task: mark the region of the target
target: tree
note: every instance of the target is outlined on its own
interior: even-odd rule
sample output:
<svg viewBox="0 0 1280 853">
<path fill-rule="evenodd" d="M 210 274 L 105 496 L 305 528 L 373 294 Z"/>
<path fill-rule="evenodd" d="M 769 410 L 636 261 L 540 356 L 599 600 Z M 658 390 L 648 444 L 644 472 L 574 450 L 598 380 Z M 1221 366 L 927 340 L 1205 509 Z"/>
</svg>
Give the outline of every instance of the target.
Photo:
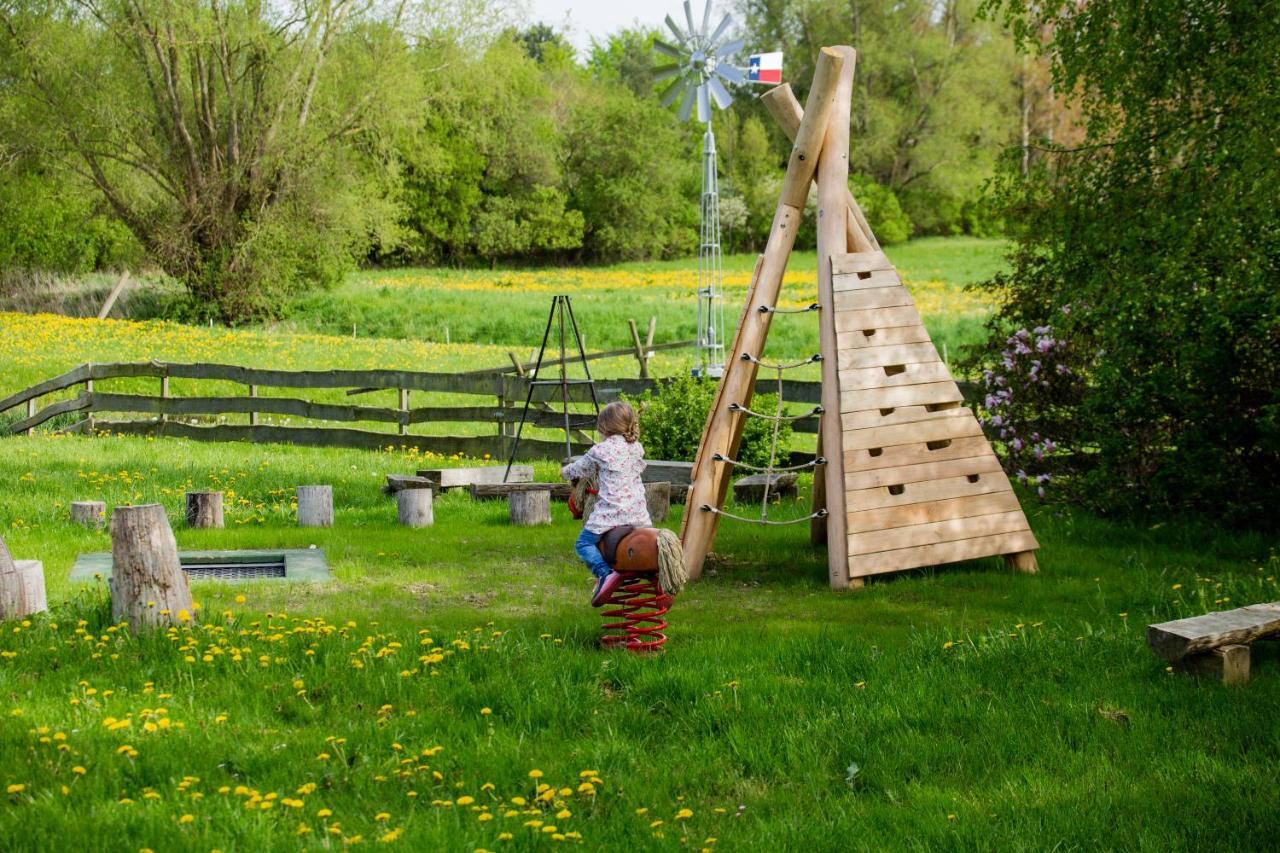
<svg viewBox="0 0 1280 853">
<path fill-rule="evenodd" d="M 417 78 L 408 72 L 406 43 L 399 29 L 404 3 L 386 9 L 372 0 L 329 0 L 264 4 L 256 0 L 201 0 L 179 4 L 153 0 L 53 0 L 41 5 L 0 1 L 0 40 L 19 71 L 11 95 L 29 104 L 31 117 L 57 130 L 41 138 L 39 156 L 67 166 L 93 185 L 113 213 L 166 271 L 183 281 L 198 306 L 231 321 L 273 313 L 282 295 L 305 285 L 332 281 L 374 233 L 389 240 L 393 208 L 382 172 L 385 136 L 412 113 Z"/>
<path fill-rule="evenodd" d="M 1280 493 L 1280 252 L 1280 223 L 1274 213 L 1280 182 L 1277 146 L 1280 18 L 1265 6 L 1200 0 L 1098 0 L 1081 7 L 1072 0 L 1002 0 L 989 8 L 1003 15 L 1025 45 L 1049 58 L 1054 90 L 1078 94 L 1086 135 L 1078 146 L 1035 140 L 1042 155 L 1022 178 L 1021 158 L 1010 162 L 1002 196 L 1017 240 L 1011 272 L 990 283 L 1001 305 L 984 358 L 995 379 L 1006 366 L 1000 351 L 1019 333 L 1049 336 L 1069 357 L 1061 367 L 1079 377 L 1061 397 L 1033 400 L 1016 413 L 1032 430 L 1043 423 L 1066 434 L 1045 435 L 1075 453 L 1058 458 L 1076 486 L 1069 492 L 1105 512 L 1172 514 L 1191 512 L 1274 529 Z"/>
</svg>

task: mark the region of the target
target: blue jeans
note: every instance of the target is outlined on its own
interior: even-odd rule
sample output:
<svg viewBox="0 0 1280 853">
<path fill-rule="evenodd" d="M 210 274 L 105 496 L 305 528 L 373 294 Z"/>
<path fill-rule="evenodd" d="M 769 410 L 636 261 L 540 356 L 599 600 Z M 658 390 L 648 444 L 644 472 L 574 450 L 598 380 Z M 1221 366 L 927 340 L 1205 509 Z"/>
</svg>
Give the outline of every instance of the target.
<svg viewBox="0 0 1280 853">
<path fill-rule="evenodd" d="M 584 562 L 595 577 L 600 578 L 607 576 L 612 570 L 604 558 L 597 546 L 604 534 L 594 533 L 584 528 L 575 543 L 574 549 L 577 554 Z"/>
</svg>

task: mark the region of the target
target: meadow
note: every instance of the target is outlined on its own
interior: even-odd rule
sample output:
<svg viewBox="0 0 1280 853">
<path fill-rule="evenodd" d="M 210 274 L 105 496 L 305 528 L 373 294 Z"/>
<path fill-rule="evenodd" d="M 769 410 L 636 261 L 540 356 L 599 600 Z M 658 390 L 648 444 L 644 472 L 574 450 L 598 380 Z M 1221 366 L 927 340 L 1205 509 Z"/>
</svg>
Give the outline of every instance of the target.
<svg viewBox="0 0 1280 853">
<path fill-rule="evenodd" d="M 0 833 L 6 849 L 287 850 L 387 844 L 427 850 L 535 850 L 571 843 L 589 849 L 1264 849 L 1280 834 L 1273 783 L 1280 756 L 1273 711 L 1280 700 L 1280 661 L 1273 644 L 1255 646 L 1254 681 L 1242 690 L 1168 671 L 1144 646 L 1146 623 L 1280 597 L 1280 560 L 1267 537 L 1176 523 L 1136 527 L 1023 500 L 1041 545 L 1039 576 L 1009 574 L 997 559 L 900 574 L 844 594 L 828 590 L 824 554 L 809 547 L 805 528 L 723 525 L 707 575 L 676 600 L 666 652 L 648 657 L 599 650 L 587 576 L 570 549 L 578 525 L 557 505 L 549 527 L 514 531 L 504 506 L 447 493 L 437 502 L 435 526 L 417 531 L 396 526 L 394 504 L 378 491 L 385 474 L 421 468 L 421 454 L 44 434 L 0 439 L 0 533 L 16 557 L 44 560 L 52 611 L 0 630 Z M 381 272 L 364 272 L 325 300 L 349 292 L 352 312 L 401 301 L 406 323 L 432 321 L 434 293 L 446 293 L 451 340 L 350 337 L 319 314 L 268 329 L 214 330 L 174 325 L 0 314 L 0 395 L 88 360 L 203 359 L 277 367 L 405 367 L 446 370 L 502 363 L 512 336 L 483 337 L 488 274 L 413 271 L 402 295 L 368 287 Z M 112 623 L 103 583 L 68 580 L 76 554 L 110 549 L 109 535 L 67 521 L 70 500 L 164 504 L 182 548 L 324 548 L 334 577 L 325 583 L 195 584 L 196 612 L 178 627 L 138 638 Z M 227 529 L 188 531 L 179 519 L 183 491 L 208 487 L 226 493 Z M 332 483 L 338 515 L 332 530 L 295 527 L 293 486 Z M 524 310 L 540 330 L 549 293 L 527 283 L 503 298 L 502 323 Z M 613 283 L 600 289 L 601 328 L 629 315 Z M 474 290 L 427 287 L 418 280 L 435 275 L 481 280 Z M 804 496 L 776 508 L 780 519 L 807 513 Z M 557 466 L 543 462 L 536 477 L 554 479 Z M 582 311 L 597 303 L 584 284 Z"/>
</svg>

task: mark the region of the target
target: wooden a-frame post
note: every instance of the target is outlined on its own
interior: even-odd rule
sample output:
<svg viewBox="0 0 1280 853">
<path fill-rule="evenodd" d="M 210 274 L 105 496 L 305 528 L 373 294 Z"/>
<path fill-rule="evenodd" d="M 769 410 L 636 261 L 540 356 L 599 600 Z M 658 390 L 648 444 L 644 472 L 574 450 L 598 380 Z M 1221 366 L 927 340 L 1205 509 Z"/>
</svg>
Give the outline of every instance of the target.
<svg viewBox="0 0 1280 853">
<path fill-rule="evenodd" d="M 681 531 L 685 562 L 690 578 L 698 579 L 715 534 L 718 515 L 701 507 L 721 507 L 731 476 L 731 466 L 713 458 L 718 454 L 733 459 L 741 439 L 745 414 L 729 408 L 733 402 L 745 408 L 750 403 L 757 372 L 755 363 L 741 360 L 744 353 L 759 357 L 773 316 L 768 310 L 775 305 L 827 130 L 829 117 L 836 106 L 836 89 L 846 64 L 851 75 L 855 56 L 851 48 L 823 48 L 818 58 L 804 116 L 798 126 L 781 193 L 764 252 L 758 262 L 739 327 L 705 427 L 691 475 L 691 484 Z"/>
</svg>

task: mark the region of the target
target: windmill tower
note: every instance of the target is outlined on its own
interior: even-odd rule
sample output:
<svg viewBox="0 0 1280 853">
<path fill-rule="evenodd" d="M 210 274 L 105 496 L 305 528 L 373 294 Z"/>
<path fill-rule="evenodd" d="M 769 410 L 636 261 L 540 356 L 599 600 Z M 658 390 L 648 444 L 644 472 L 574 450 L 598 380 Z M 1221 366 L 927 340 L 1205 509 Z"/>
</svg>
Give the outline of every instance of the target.
<svg viewBox="0 0 1280 853">
<path fill-rule="evenodd" d="M 696 110 L 697 120 L 707 126 L 703 139 L 701 213 L 698 271 L 697 365 L 693 375 L 719 378 L 724 372 L 725 350 L 724 304 L 716 146 L 712 125 L 712 103 L 723 110 L 731 104 L 732 96 L 724 83 L 737 84 L 746 81 L 746 73 L 729 62 L 729 58 L 742 49 L 743 39 L 725 40 L 734 19 L 727 13 L 711 31 L 712 0 L 707 0 L 700 25 L 696 25 L 689 0 L 684 1 L 687 29 L 682 29 L 669 14 L 664 21 L 676 40 L 675 45 L 655 39 L 654 48 L 673 61 L 656 69 L 654 80 L 658 82 L 674 79 L 662 93 L 662 104 L 668 107 L 680 98 L 679 117 L 686 122 Z"/>
</svg>

